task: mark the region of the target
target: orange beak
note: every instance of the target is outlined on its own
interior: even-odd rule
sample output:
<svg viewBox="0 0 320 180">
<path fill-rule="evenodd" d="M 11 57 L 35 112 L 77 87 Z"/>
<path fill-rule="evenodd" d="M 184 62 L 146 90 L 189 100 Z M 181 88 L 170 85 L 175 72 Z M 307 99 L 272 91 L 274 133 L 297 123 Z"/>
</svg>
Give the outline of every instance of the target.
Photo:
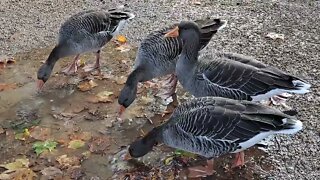
<svg viewBox="0 0 320 180">
<path fill-rule="evenodd" d="M 179 28 L 177 25 L 176 27 L 165 34 L 164 37 L 178 37 L 179 35 Z"/>
<path fill-rule="evenodd" d="M 44 81 L 42 80 L 38 80 L 37 83 L 37 90 L 39 93 L 42 89 L 44 84 Z"/>
<path fill-rule="evenodd" d="M 132 159 L 131 154 L 130 156 L 129 152 L 127 152 L 124 157 L 124 160 L 127 161 Z"/>
<path fill-rule="evenodd" d="M 122 105 L 120 105 L 119 112 L 118 113 L 118 117 L 122 117 L 121 116 L 125 110 L 126 108 Z"/>
</svg>

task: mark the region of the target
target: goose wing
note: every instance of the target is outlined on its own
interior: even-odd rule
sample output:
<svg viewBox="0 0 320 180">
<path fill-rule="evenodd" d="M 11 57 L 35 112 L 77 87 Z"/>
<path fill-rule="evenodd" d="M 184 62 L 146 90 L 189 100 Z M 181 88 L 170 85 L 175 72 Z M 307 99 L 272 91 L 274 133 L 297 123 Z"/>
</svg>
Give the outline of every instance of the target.
<svg viewBox="0 0 320 180">
<path fill-rule="evenodd" d="M 279 130 L 283 129 L 284 122 L 281 119 L 288 118 L 292 118 L 292 116 L 287 115 L 278 110 L 255 103 L 246 101 L 241 101 L 223 98 L 213 97 L 204 97 L 189 102 L 181 106 L 173 113 L 172 118 L 177 118 L 178 120 L 173 125 L 178 129 L 191 136 L 199 141 L 209 141 L 231 142 L 238 143 L 246 141 L 249 139 L 262 132 Z"/>
<path fill-rule="evenodd" d="M 296 89 L 292 83 L 295 77 L 286 74 L 274 68 L 268 67 L 262 63 L 245 57 L 246 56 L 235 56 L 232 54 L 226 54 L 227 56 L 212 56 L 207 57 L 203 56 L 203 58 L 198 65 L 198 70 L 197 74 L 198 78 L 205 80 L 208 84 L 208 86 L 229 90 L 236 90 L 251 96 L 263 94 L 271 90 L 276 88 L 287 89 Z M 203 60 L 208 58 L 213 61 Z"/>
</svg>

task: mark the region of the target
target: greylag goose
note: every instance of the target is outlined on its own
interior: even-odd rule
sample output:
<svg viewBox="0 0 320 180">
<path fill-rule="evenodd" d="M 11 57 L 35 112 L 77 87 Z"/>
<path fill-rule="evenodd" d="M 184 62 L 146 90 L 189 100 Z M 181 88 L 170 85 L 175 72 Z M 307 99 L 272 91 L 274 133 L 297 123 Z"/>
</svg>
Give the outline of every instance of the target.
<svg viewBox="0 0 320 180">
<path fill-rule="evenodd" d="M 229 53 L 211 54 L 198 59 L 198 50 L 200 45 L 199 40 L 201 33 L 197 24 L 190 22 L 181 22 L 179 25 L 165 35 L 165 37 L 175 37 L 179 36 L 182 40 L 184 44 L 181 54 L 176 67 L 176 74 L 179 81 L 186 90 L 196 97 L 213 96 L 225 97 L 233 99 L 255 101 L 267 100 L 273 96 L 282 94 L 283 93 L 290 93 L 303 94 L 309 92 L 310 84 L 300 78 L 293 76 L 273 67 L 268 66 L 252 58 L 236 54 Z"/>
<path fill-rule="evenodd" d="M 193 171 L 202 169 L 206 173 L 202 175 L 211 175 L 213 172 L 213 165 L 212 158 L 229 153 L 236 153 L 235 159 L 233 167 L 244 165 L 244 150 L 254 145 L 270 135 L 279 134 L 292 134 L 296 133 L 302 129 L 302 122 L 298 120 L 293 116 L 287 115 L 293 111 L 282 112 L 274 108 L 257 103 L 243 100 L 243 101 L 217 97 L 203 97 L 190 100 L 182 104 L 176 108 L 168 121 L 161 125 L 154 128 L 142 138 L 137 140 L 130 145 L 126 156 L 127 160 L 131 157 L 136 158 L 141 157 L 151 151 L 153 147 L 159 143 L 163 143 L 168 146 L 197 154 L 203 156 L 208 159 L 210 165 L 206 167 L 192 167 L 188 170 Z"/>
<path fill-rule="evenodd" d="M 56 62 L 61 58 L 73 55 L 76 55 L 72 63 L 64 72 L 68 74 L 73 73 L 77 71 L 77 62 L 80 54 L 87 52 L 95 52 L 96 56 L 96 62 L 93 66 L 85 67 L 85 70 L 88 71 L 95 69 L 100 70 L 100 50 L 105 44 L 111 40 L 113 36 L 117 34 L 124 26 L 128 20 L 134 18 L 134 15 L 131 13 L 123 11 L 119 9 L 113 9 L 108 11 L 100 10 L 90 10 L 78 13 L 72 16 L 63 23 L 59 31 L 58 44 L 54 47 L 45 63 L 40 67 L 37 74 L 38 82 L 38 90 L 41 90 L 44 84 L 49 78 Z"/>
<path fill-rule="evenodd" d="M 128 77 L 124 87 L 121 91 L 118 102 L 121 106 L 120 114 L 134 101 L 136 97 L 137 87 L 138 82 L 143 82 L 148 81 L 154 78 L 159 77 L 166 75 L 171 74 L 170 85 L 169 83 L 167 91 L 168 97 L 175 93 L 176 86 L 177 80 L 174 74 L 177 60 L 180 53 L 182 49 L 182 42 L 180 38 L 163 38 L 163 35 L 169 30 L 178 25 L 174 24 L 169 27 L 153 32 L 146 37 L 140 44 L 136 58 L 135 63 L 133 70 Z M 206 18 L 206 19 L 194 21 L 200 26 L 200 39 L 199 50 L 203 49 L 209 42 L 212 37 L 217 31 L 221 29 L 226 25 L 226 21 L 221 21 L 218 19 L 214 19 Z"/>
</svg>

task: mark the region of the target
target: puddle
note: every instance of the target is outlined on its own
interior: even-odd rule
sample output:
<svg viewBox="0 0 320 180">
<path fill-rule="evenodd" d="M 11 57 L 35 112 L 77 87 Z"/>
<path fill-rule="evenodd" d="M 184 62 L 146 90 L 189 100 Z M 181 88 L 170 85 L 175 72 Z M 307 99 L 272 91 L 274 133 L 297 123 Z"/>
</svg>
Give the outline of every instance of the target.
<svg viewBox="0 0 320 180">
<path fill-rule="evenodd" d="M 180 172 L 173 170 L 171 166 L 164 165 L 163 160 L 172 154 L 172 150 L 162 146 L 157 148 L 146 156 L 141 161 L 151 165 L 149 167 L 120 161 L 117 153 L 144 132 L 148 132 L 152 127 L 159 124 L 170 116 L 162 117 L 156 114 L 164 111 L 166 107 L 160 105 L 159 100 L 154 97 L 150 91 L 144 88 L 134 103 L 129 107 L 124 115 L 125 122 L 121 125 L 116 118 L 118 108 L 117 97 L 123 85 L 115 82 L 117 77 L 127 76 L 135 58 L 136 47 L 126 52 L 117 51 L 114 44 L 109 43 L 101 53 L 102 71 L 106 78 L 100 78 L 80 70 L 77 75 L 67 76 L 59 73 L 66 65 L 72 61 L 72 57 L 63 59 L 57 62 L 52 75 L 46 84 L 41 94 L 36 94 L 36 73 L 42 61 L 46 59 L 51 49 L 39 49 L 23 54 L 19 54 L 15 56 L 16 63 L 0 71 L 0 83 L 16 83 L 16 89 L 0 91 L 0 131 L 0 149 L 0 164 L 14 161 L 18 156 L 25 155 L 32 162 L 30 167 L 40 178 L 42 169 L 50 166 L 61 167 L 56 158 L 61 155 L 74 156 L 81 160 L 80 166 L 80 173 L 71 168 L 62 168 L 64 174 L 61 178 L 75 178 L 80 177 L 102 179 L 117 179 L 126 177 L 132 168 L 140 172 L 139 176 L 131 176 L 136 178 L 153 173 L 152 177 L 177 178 Z M 59 143 L 56 149 L 49 155 L 36 156 L 32 147 L 36 139 L 28 136 L 23 140 L 19 140 L 15 135 L 19 128 L 31 130 L 35 127 L 46 129 L 49 133 L 46 139 L 52 139 Z M 98 138 L 108 137 L 110 140 L 105 141 L 106 147 L 102 147 L 98 153 L 91 152 L 85 159 L 82 154 L 91 151 L 90 140 L 85 140 L 85 146 L 75 150 L 68 148 L 68 142 L 83 132 L 90 134 L 90 136 Z M 113 92 L 111 98 L 114 102 L 104 103 L 91 103 L 87 98 L 103 91 Z M 86 92 L 79 91 L 77 84 L 86 79 L 92 79 L 98 86 Z M 231 178 L 235 176 L 226 173 L 223 165 L 230 163 L 229 159 L 219 160 L 216 179 L 222 176 Z M 81 59 L 87 62 L 94 62 L 94 54 L 81 55 Z M 255 151 L 255 155 L 260 156 L 261 152 Z M 254 166 L 251 159 L 249 166 Z M 245 173 L 243 177 L 250 177 Z M 0 173 L 5 170 L 0 169 Z M 185 175 L 180 174 L 180 178 Z"/>
</svg>

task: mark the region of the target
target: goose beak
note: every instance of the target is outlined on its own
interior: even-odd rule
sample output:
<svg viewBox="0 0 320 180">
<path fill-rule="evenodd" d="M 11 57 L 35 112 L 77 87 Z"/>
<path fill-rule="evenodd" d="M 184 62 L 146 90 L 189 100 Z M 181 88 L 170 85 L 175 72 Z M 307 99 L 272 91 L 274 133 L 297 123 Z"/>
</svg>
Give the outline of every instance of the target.
<svg viewBox="0 0 320 180">
<path fill-rule="evenodd" d="M 120 105 L 119 112 L 118 113 L 118 117 L 122 117 L 121 116 L 125 110 L 126 108 L 122 105 Z"/>
<path fill-rule="evenodd" d="M 38 80 L 37 83 L 37 90 L 39 93 L 42 89 L 44 84 L 44 81 L 42 80 Z"/>
<path fill-rule="evenodd" d="M 179 35 L 179 28 L 177 25 L 176 27 L 165 34 L 164 37 L 167 37 L 165 38 L 170 37 L 178 37 Z"/>
</svg>

